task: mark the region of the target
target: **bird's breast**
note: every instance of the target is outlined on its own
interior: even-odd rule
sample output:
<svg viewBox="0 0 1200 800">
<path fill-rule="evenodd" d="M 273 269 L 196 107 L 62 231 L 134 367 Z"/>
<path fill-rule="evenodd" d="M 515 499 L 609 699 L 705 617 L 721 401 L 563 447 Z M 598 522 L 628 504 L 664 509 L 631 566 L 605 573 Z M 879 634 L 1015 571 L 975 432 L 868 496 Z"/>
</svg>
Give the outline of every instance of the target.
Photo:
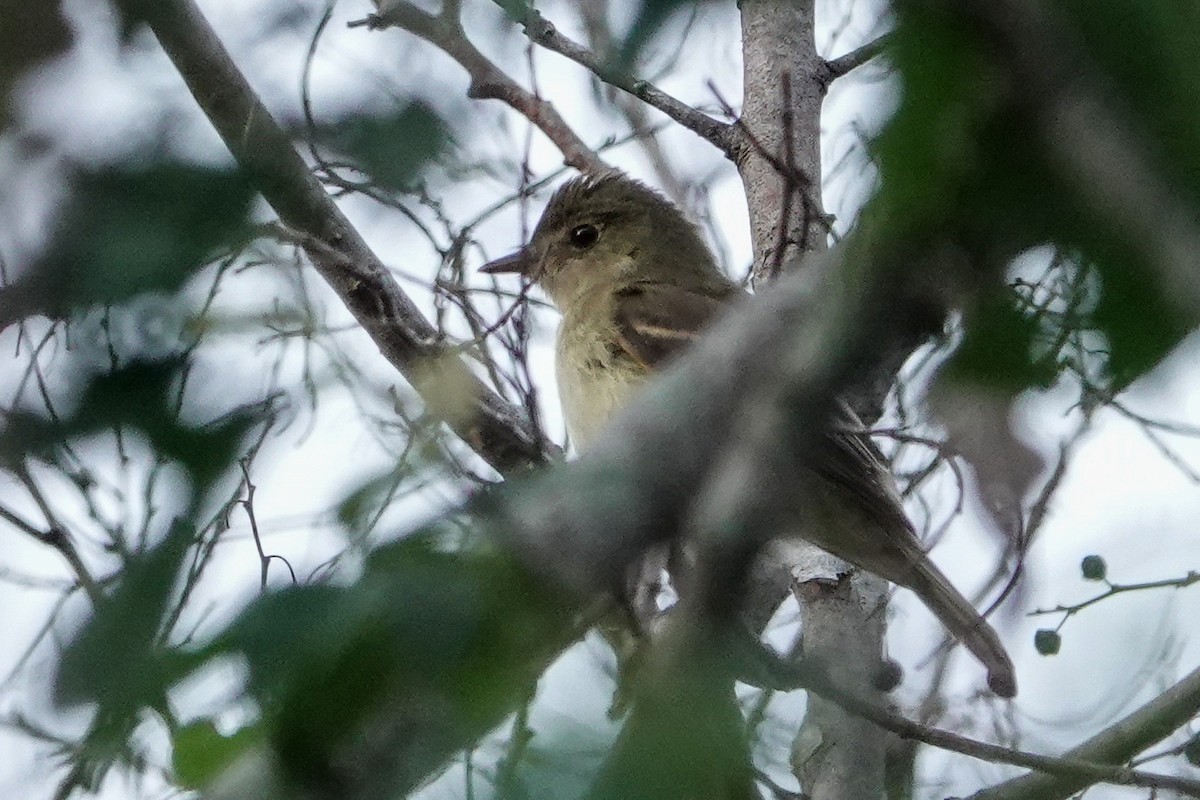
<svg viewBox="0 0 1200 800">
<path fill-rule="evenodd" d="M 556 376 L 567 430 L 577 451 L 586 448 L 595 440 L 612 415 L 627 403 L 631 395 L 646 378 L 645 370 L 623 356 L 616 342 L 616 332 L 600 325 L 573 324 L 575 320 L 565 319 L 558 333 L 556 352 Z"/>
</svg>

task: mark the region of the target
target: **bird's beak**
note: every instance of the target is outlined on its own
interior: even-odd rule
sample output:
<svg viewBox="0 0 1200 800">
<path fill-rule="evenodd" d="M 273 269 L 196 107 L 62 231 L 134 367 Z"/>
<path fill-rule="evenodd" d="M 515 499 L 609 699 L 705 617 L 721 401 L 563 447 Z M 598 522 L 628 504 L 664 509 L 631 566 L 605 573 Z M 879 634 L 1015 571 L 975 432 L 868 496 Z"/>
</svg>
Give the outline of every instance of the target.
<svg viewBox="0 0 1200 800">
<path fill-rule="evenodd" d="M 530 277 L 533 267 L 533 259 L 526 248 L 522 248 L 514 253 L 492 261 L 481 267 L 478 271 L 489 274 L 515 273 Z"/>
</svg>

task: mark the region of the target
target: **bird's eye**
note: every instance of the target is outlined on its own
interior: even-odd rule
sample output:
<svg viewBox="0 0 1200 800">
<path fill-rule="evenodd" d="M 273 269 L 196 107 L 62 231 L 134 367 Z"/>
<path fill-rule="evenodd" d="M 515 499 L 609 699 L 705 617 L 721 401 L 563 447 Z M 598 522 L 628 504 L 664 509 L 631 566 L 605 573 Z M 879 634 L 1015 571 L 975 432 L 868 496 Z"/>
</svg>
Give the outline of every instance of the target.
<svg viewBox="0 0 1200 800">
<path fill-rule="evenodd" d="M 572 246 L 578 249 L 583 250 L 590 248 L 597 242 L 600 234 L 599 230 L 595 225 L 585 224 L 576 227 L 571 230 L 569 234 L 569 240 Z"/>
</svg>

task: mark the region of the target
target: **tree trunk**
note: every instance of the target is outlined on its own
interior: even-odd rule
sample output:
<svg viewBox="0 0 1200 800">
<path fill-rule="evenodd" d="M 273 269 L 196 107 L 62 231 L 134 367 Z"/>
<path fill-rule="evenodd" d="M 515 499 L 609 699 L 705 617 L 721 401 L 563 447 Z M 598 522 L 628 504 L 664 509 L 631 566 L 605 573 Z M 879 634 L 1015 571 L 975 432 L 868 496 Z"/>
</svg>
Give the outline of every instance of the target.
<svg viewBox="0 0 1200 800">
<path fill-rule="evenodd" d="M 825 250 L 827 231 L 821 196 L 820 113 L 826 87 L 826 65 L 816 50 L 814 0 L 742 0 L 744 83 L 741 154 L 738 163 L 748 202 L 754 252 L 755 283 L 773 278 L 784 263 L 796 263 L 801 252 Z M 853 568 L 802 542 L 787 543 L 773 549 L 785 568 L 761 569 L 750 603 L 767 607 L 780 591 L 779 578 L 792 583 L 802 609 L 802 654 L 837 668 L 840 677 L 868 685 L 880 657 L 885 624 L 886 581 Z M 815 800 L 875 800 L 883 795 L 884 737 L 879 729 L 810 694 L 805 721 L 795 741 L 792 764 L 805 795 Z"/>
</svg>

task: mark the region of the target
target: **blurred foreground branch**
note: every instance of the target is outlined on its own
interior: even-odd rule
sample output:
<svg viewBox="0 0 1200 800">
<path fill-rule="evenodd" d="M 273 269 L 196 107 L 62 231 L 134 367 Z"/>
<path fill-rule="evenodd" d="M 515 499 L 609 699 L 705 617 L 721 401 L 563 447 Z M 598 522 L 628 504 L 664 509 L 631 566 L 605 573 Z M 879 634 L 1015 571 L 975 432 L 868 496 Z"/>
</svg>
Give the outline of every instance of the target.
<svg viewBox="0 0 1200 800">
<path fill-rule="evenodd" d="M 788 531 L 766 525 L 743 531 L 733 538 L 693 517 L 693 502 L 713 478 L 728 449 L 738 445 L 739 423 L 751 409 L 769 406 L 789 415 L 791 433 L 774 441 L 778 459 L 793 459 L 802 469 L 814 455 L 806 439 L 818 435 L 835 395 L 861 368 L 868 368 L 893 339 L 944 315 L 944 303 L 930 287 L 929 274 L 964 266 L 947 263 L 960 253 L 926 242 L 903 242 L 860 234 L 834 252 L 820 257 L 830 263 L 786 277 L 718 322 L 702 342 L 615 420 L 610 435 L 579 460 L 504 486 L 468 506 L 481 528 L 508 546 L 554 597 L 573 598 L 563 610 L 542 618 L 539 645 L 517 653 L 487 652 L 494 669 L 512 671 L 489 679 L 498 686 L 524 685 L 580 632 L 577 614 L 620 584 L 625 571 L 651 545 L 671 539 L 693 538 L 699 552 L 720 555 L 697 573 L 710 576 L 711 583 L 694 587 L 695 604 L 726 617 L 739 606 L 738 590 L 723 565 L 746 560 L 766 542 Z M 394 705 L 386 713 L 407 723 L 369 740 L 370 753 L 358 753 L 353 763 L 374 765 L 369 776 L 353 769 L 336 774 L 344 798 L 366 797 L 378 785 L 380 759 L 393 764 L 388 785 L 399 791 L 412 788 L 513 710 L 503 703 L 467 720 L 429 712 L 431 700 L 427 692 Z M 804 499 L 800 490 L 794 498 L 774 498 L 780 513 L 769 517 L 773 524 L 790 523 Z M 828 276 L 818 291 L 811 285 L 814 273 Z M 526 689 L 513 688 L 508 701 L 519 702 Z M 742 485 L 740 491 L 756 493 L 756 486 Z"/>
</svg>

